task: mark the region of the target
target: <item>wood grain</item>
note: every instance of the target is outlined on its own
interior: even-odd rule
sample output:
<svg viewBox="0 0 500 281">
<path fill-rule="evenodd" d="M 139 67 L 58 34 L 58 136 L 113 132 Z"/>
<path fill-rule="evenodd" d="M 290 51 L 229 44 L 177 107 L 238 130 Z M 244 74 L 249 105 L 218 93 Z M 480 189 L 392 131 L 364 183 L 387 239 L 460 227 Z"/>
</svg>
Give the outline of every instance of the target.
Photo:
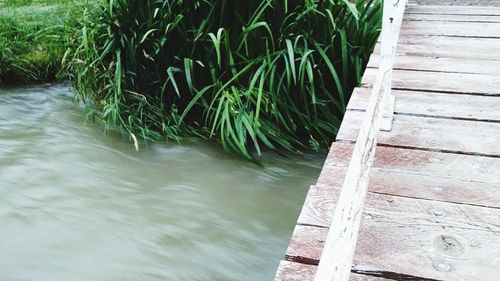
<svg viewBox="0 0 500 281">
<path fill-rule="evenodd" d="M 314 280 L 319 281 L 348 281 L 357 240 L 362 213 L 370 175 L 370 171 L 374 158 L 377 142 L 377 136 L 380 129 L 387 130 L 392 129 L 392 119 L 394 107 L 394 99 L 390 96 L 392 79 L 393 61 L 406 3 L 406 0 L 388 0 L 383 2 L 383 8 L 382 21 L 380 62 L 376 72 L 372 90 L 353 150 L 349 165 L 347 169 L 342 187 L 331 222 L 335 227 L 330 227 Z M 393 106 L 388 106 L 391 101 Z"/>
<path fill-rule="evenodd" d="M 470 94 L 489 95 L 500 95 L 500 75 L 473 74 L 461 73 L 429 72 L 406 70 L 398 70 L 396 68 L 393 72 L 392 88 L 402 90 L 414 90 L 427 91 Z M 368 68 L 365 72 L 362 82 L 362 87 L 371 87 L 375 81 L 376 69 Z"/>
<path fill-rule="evenodd" d="M 375 273 L 393 273 L 442 280 L 496 280 L 496 274 L 500 274 L 500 269 L 497 258 L 500 254 L 500 210 L 488 208 L 393 196 L 369 193 L 367 199 L 354 263 L 359 267 Z M 326 229 L 321 227 L 298 225 L 295 230 L 286 256 L 300 257 L 312 261 L 319 259 L 320 251 L 312 249 L 322 248 L 326 234 Z M 315 213 L 326 213 L 333 208 L 337 198 L 330 196 L 329 205 L 313 205 L 303 211 L 319 208 Z M 315 186 L 310 189 L 318 193 L 338 194 L 338 187 Z M 435 270 L 444 264 L 450 266 L 449 271 Z M 308 203 L 314 204 L 313 200 Z"/>
<path fill-rule="evenodd" d="M 489 156 L 500 157 L 500 147 L 497 142 L 500 138 L 500 123 L 459 120 L 399 115 L 395 115 L 392 132 L 382 132 L 379 137 L 379 144 L 425 149 L 438 150 L 460 153 Z M 355 111 L 347 111 L 337 136 L 337 140 L 354 141 L 358 134 L 359 125 L 363 118 L 363 112 Z"/>
<path fill-rule="evenodd" d="M 429 5 L 412 5 L 407 7 L 405 14 L 411 14 L 415 13 L 424 14 L 454 15 L 500 15 L 500 7 L 482 6 L 461 6 Z"/>
<path fill-rule="evenodd" d="M 284 260 L 283 259 L 280 263 L 276 276 L 274 280 L 277 281 L 308 281 L 313 280 L 315 271 L 317 266 L 298 263 Z M 388 281 L 389 279 L 370 276 L 361 274 L 351 273 L 349 281 Z"/>
<path fill-rule="evenodd" d="M 382 61 L 380 69 L 377 69 L 377 76 L 367 108 L 363 114 L 364 118 L 361 122 L 351 158 L 345 177 L 341 194 L 332 219 L 332 224 L 339 228 L 331 228 L 322 255 L 315 278 L 316 281 L 341 281 L 348 280 L 357 238 L 365 197 L 367 190 L 371 166 L 373 162 L 377 141 L 377 137 L 383 113 L 384 100 L 390 86 L 390 81 L 392 69 L 392 56 Z"/>
<path fill-rule="evenodd" d="M 500 158 L 482 157 L 470 155 L 447 153 L 396 148 L 392 147 L 378 147 L 378 156 L 375 158 L 374 167 L 396 172 L 433 177 L 437 177 L 451 180 L 453 179 L 474 182 L 479 184 L 486 183 L 500 184 Z M 335 143 L 331 148 L 329 155 L 325 161 L 325 166 L 345 167 L 352 151 L 352 144 L 348 143 Z M 322 172 L 319 179 L 323 176 Z"/>
<path fill-rule="evenodd" d="M 500 60 L 482 60 L 467 58 L 449 58 L 426 56 L 399 55 L 394 58 L 394 69 L 430 71 L 445 72 L 464 73 L 481 74 L 500 75 Z M 368 67 L 373 68 L 378 68 L 380 61 L 380 56 L 377 54 L 372 54 L 368 63 Z"/>
<path fill-rule="evenodd" d="M 449 36 L 469 37 L 480 38 L 500 38 L 500 23 L 496 23 L 492 22 L 488 23 L 474 22 L 450 22 L 444 21 L 439 23 L 426 21 L 404 21 L 401 27 L 401 32 L 407 35 L 426 35 Z"/>
<path fill-rule="evenodd" d="M 455 58 L 467 58 L 479 60 L 500 60 L 500 39 L 464 37 L 447 37 L 424 35 L 412 35 L 400 34 L 397 50 L 397 54 L 403 55 L 440 57 Z M 374 53 L 379 53 L 380 46 L 378 43 L 375 47 Z"/>
<path fill-rule="evenodd" d="M 496 158 L 481 157 L 466 155 L 404 149 L 389 147 L 377 147 L 378 154 L 376 155 L 369 186 L 369 191 L 379 193 L 422 199 L 500 208 L 500 159 Z M 352 144 L 346 143 L 334 143 L 326 160 L 316 185 L 331 186 L 337 187 L 341 185 L 352 150 Z M 302 218 L 303 214 L 313 215 L 319 222 L 311 223 L 317 225 L 325 225 L 324 218 L 321 214 L 314 215 L 313 212 L 302 212 L 298 221 L 313 221 L 314 218 Z M 310 192 L 305 201 L 314 200 L 317 204 L 324 205 L 321 200 L 325 200 L 333 195 L 327 194 L 317 199 L 318 194 Z M 312 205 L 306 203 L 303 207 Z"/>
<path fill-rule="evenodd" d="M 282 260 L 279 265 L 274 281 L 311 281 L 314 279 L 314 275 L 316 271 L 316 266 L 299 263 L 283 260 Z"/>
<path fill-rule="evenodd" d="M 359 172 L 360 177 L 369 184 L 367 189 L 345 189 L 345 182 L 356 182 L 348 174 L 348 169 L 362 153 L 354 148 L 354 141 L 360 144 L 358 133 L 369 128 L 362 123 L 366 108 L 371 116 L 373 112 L 369 100 L 375 100 L 371 87 L 376 84 L 376 68 L 379 63 L 380 44 L 376 46 L 363 79 L 362 87 L 355 89 L 337 139 L 341 142 L 333 144 L 316 184 L 310 188 L 291 240 L 275 280 L 313 280 L 325 243 L 330 251 L 327 259 L 322 259 L 321 263 L 337 271 L 340 267 L 350 269 L 350 244 L 344 241 L 357 241 L 356 221 L 362 220 L 350 280 L 366 281 L 393 280 L 476 280 L 495 281 L 500 274 L 500 149 L 498 142 L 500 134 L 500 8 L 415 6 L 407 8 L 407 19 L 403 24 L 398 44 L 392 83 L 393 92 L 397 98 L 393 131 L 378 134 L 379 145 L 369 174 Z M 363 199 L 345 200 L 345 194 L 357 195 L 367 193 L 363 212 Z M 351 239 L 338 240 L 345 237 L 346 232 Z M 330 247 L 338 242 L 341 247 Z"/>
<path fill-rule="evenodd" d="M 460 118 L 474 120 L 487 120 L 500 122 L 500 116 L 499 112 L 500 106 L 500 97 L 492 96 L 484 96 L 464 95 L 443 93 L 415 91 L 393 90 L 392 92 L 396 97 L 395 113 L 400 114 L 407 114 L 427 116 L 431 117 L 435 116 L 451 118 Z M 370 93 L 370 88 L 355 88 L 349 102 L 347 108 L 355 110 L 365 110 Z"/>
<path fill-rule="evenodd" d="M 470 15 L 455 15 L 431 14 L 407 13 L 405 13 L 405 21 L 437 21 L 441 22 L 443 21 L 466 22 L 484 22 L 482 23 L 489 22 L 500 23 L 500 16 Z"/>
</svg>

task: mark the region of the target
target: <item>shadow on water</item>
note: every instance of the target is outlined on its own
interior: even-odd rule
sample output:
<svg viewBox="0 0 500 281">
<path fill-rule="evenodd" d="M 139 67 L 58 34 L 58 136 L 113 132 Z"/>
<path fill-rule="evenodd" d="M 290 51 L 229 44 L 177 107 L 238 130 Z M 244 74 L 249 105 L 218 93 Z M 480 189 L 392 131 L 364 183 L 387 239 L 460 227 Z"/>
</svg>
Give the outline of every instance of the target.
<svg viewBox="0 0 500 281">
<path fill-rule="evenodd" d="M 322 163 L 322 155 L 311 155 L 306 158 L 273 158 L 262 167 L 227 155 L 217 147 L 202 142 L 152 144 L 142 148 L 137 153 L 126 139 L 105 135 L 100 128 L 92 124 L 84 124 L 82 113 L 76 110 L 68 87 L 63 85 L 45 85 L 35 87 L 0 90 L 0 236 L 0 279 L 5 280 L 141 280 L 271 280 L 287 244 L 303 201 L 308 186 L 315 181 Z"/>
</svg>

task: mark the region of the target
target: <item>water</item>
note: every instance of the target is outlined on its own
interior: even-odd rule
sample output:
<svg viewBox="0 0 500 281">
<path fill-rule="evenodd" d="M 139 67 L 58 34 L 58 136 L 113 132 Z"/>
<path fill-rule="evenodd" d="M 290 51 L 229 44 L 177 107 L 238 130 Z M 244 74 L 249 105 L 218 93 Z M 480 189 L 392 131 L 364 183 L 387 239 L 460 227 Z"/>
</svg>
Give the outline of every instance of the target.
<svg viewBox="0 0 500 281">
<path fill-rule="evenodd" d="M 105 134 L 93 124 L 84 124 L 82 113 L 77 110 L 68 88 L 61 85 L 0 90 L 0 279 L 4 281 L 45 280 L 49 281 L 198 280 L 272 280 L 276 269 L 286 247 L 308 187 L 317 177 L 322 160 L 320 156 L 290 159 L 276 158 L 270 159 L 264 168 L 227 155 L 217 147 L 202 143 L 178 144 L 169 143 L 149 145 L 136 152 L 128 141 Z"/>
</svg>

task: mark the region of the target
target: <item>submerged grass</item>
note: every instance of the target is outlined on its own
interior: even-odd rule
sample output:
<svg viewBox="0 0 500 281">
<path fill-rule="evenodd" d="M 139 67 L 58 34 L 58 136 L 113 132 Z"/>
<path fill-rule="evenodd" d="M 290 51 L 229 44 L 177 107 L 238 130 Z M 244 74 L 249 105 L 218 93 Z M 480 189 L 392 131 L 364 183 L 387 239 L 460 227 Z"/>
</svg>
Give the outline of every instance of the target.
<svg viewBox="0 0 500 281">
<path fill-rule="evenodd" d="M 218 141 L 227 149 L 252 159 L 258 158 L 263 147 L 280 152 L 326 148 L 335 137 L 353 87 L 358 83 L 379 32 L 381 12 L 380 0 L 358 1 L 357 5 L 345 0 L 191 0 L 115 0 L 104 2 L 86 13 L 80 35 L 81 45 L 73 51 L 67 67 L 72 74 L 78 97 L 95 117 L 108 126 L 121 126 L 135 141 L 139 136 L 150 141 L 164 138 L 178 140 L 186 136 L 195 136 Z"/>
<path fill-rule="evenodd" d="M 84 1 L 60 0 L 8 0 L 0 2 L 0 85 L 15 85 L 50 81 L 54 80 L 61 69 L 61 63 L 66 50 L 74 42 L 75 29 L 79 27 L 76 19 L 83 9 Z"/>
</svg>

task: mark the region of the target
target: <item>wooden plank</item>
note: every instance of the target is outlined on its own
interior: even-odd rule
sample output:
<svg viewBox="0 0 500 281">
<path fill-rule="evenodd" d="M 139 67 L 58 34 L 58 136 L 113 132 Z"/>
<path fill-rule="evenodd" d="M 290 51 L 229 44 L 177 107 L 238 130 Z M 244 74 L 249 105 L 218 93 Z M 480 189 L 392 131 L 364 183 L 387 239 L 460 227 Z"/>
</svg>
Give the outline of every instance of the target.
<svg viewBox="0 0 500 281">
<path fill-rule="evenodd" d="M 362 120 L 347 172 L 344 180 L 342 192 L 339 196 L 339 201 L 332 219 L 332 223 L 340 228 L 331 228 L 315 278 L 316 281 L 338 280 L 336 281 L 348 280 L 356 243 L 360 221 L 369 179 L 370 170 L 374 157 L 380 123 L 383 114 L 383 110 L 384 93 L 387 94 L 386 88 L 390 88 L 390 75 L 392 71 L 392 60 L 383 60 L 377 76 L 366 112 L 363 113 L 364 120 Z"/>
<path fill-rule="evenodd" d="M 435 57 L 423 56 L 399 55 L 394 58 L 394 69 L 445 72 L 464 73 L 481 74 L 500 75 L 500 60 L 482 60 L 466 58 L 457 58 Z M 371 68 L 378 68 L 380 61 L 380 56 L 377 54 L 373 54 L 370 58 L 367 66 Z"/>
<path fill-rule="evenodd" d="M 409 209 L 396 210 L 395 212 L 412 213 L 416 216 L 427 214 L 431 217 L 439 217 L 444 215 L 444 210 L 448 210 L 447 214 L 454 221 L 448 225 L 458 228 L 496 233 L 496 235 L 500 234 L 500 209 L 480 206 L 476 206 L 431 200 L 426 200 L 383 194 L 378 194 L 370 191 L 367 196 L 366 207 L 365 213 L 363 220 L 370 216 L 370 212 L 383 211 L 387 206 L 387 202 L 394 201 L 407 202 L 401 205 L 409 206 Z M 321 253 L 321 249 L 318 250 L 318 243 L 324 244 L 325 239 L 319 239 L 316 237 L 326 236 L 327 229 L 331 224 L 331 218 L 328 214 L 334 210 L 340 190 L 340 186 L 315 185 L 310 187 L 310 195 L 312 195 L 312 199 L 305 202 L 308 206 L 302 210 L 301 219 L 299 220 L 292 236 L 292 240 L 286 252 L 286 256 L 291 260 L 298 261 L 308 264 L 316 264 Z M 309 238 L 294 239 L 297 233 L 309 233 Z M 427 225 L 446 223 L 443 221 L 428 220 Z M 315 219 L 312 221 L 306 220 L 309 218 L 317 218 L 316 214 L 321 214 L 321 225 L 319 220 Z M 418 219 L 426 220 L 426 218 L 419 217 Z M 442 210 L 442 212 L 433 212 L 436 210 Z M 313 214 L 306 214 L 312 210 Z M 319 202 L 314 199 L 321 198 Z"/>
<path fill-rule="evenodd" d="M 414 148 L 437 150 L 460 153 L 489 156 L 496 157 L 500 157 L 500 147 L 497 142 L 500 138 L 500 123 L 448 119 L 395 115 L 392 132 L 384 132 L 379 135 L 379 144 L 399 146 L 403 147 Z M 347 111 L 336 139 L 339 140 L 353 141 L 357 138 L 359 125 L 363 118 L 363 112 L 355 111 Z"/>
<path fill-rule="evenodd" d="M 401 27 L 401 33 L 409 35 L 425 35 L 448 36 L 473 37 L 476 38 L 500 38 L 500 23 L 488 23 L 470 22 L 466 23 L 460 22 L 445 22 L 415 21 L 404 21 Z"/>
<path fill-rule="evenodd" d="M 496 183 L 476 181 L 468 181 L 445 177 L 406 172 L 401 172 L 381 167 L 373 167 L 369 188 L 370 192 L 421 199 L 430 200 L 495 208 L 500 208 L 500 184 Z M 316 185 L 329 186 L 338 179 L 335 174 L 341 174 L 345 173 L 345 168 L 333 166 L 326 166 L 323 171 L 329 176 L 323 176 Z M 307 222 L 316 225 L 321 225 L 326 222 L 324 217 L 320 214 L 316 214 L 312 211 L 302 213 L 299 217 L 300 222 Z M 317 198 L 318 194 L 311 193 L 305 201 L 313 200 L 318 204 L 326 204 L 327 195 Z M 314 215 L 314 217 L 303 217 L 307 215 L 309 216 Z M 305 204 L 304 207 L 311 205 Z"/>
<path fill-rule="evenodd" d="M 417 45 L 430 45 L 439 46 L 446 45 L 447 48 L 456 47 L 456 49 L 467 47 L 475 50 L 472 51 L 483 50 L 487 50 L 500 48 L 500 39 L 494 38 L 485 38 L 463 37 L 445 37 L 434 35 L 414 35 L 403 33 L 402 32 L 398 39 L 398 44 Z"/>
<path fill-rule="evenodd" d="M 487 22 L 500 23 L 500 16 L 468 15 L 467 16 L 461 15 L 456 15 L 428 14 L 410 13 L 406 13 L 404 17 L 404 21 L 437 21 L 441 22 L 443 21 L 466 22 Z"/>
<path fill-rule="evenodd" d="M 452 94 L 433 92 L 410 91 L 400 90 L 393 90 L 392 92 L 396 97 L 395 113 L 404 114 L 419 115 L 431 117 L 441 117 L 500 122 L 500 97 Z M 370 88 L 355 88 L 350 99 L 347 109 L 356 110 L 365 110 L 370 93 Z"/>
<path fill-rule="evenodd" d="M 404 70 L 395 70 L 393 72 L 392 88 L 402 90 L 411 90 L 430 91 L 452 93 L 474 94 L 483 95 L 500 95 L 500 76 L 496 75 L 461 73 L 431 72 Z M 365 70 L 362 82 L 362 87 L 371 87 L 375 79 L 377 69 L 369 68 Z"/>
<path fill-rule="evenodd" d="M 496 209 L 385 195 L 369 193 L 366 202 L 366 207 L 354 262 L 356 267 L 380 274 L 385 277 L 399 275 L 413 276 L 443 280 L 496 280 L 496 275 L 500 273 L 500 268 L 497 257 L 500 256 L 500 210 Z M 326 235 L 326 228 L 302 225 L 298 225 L 295 230 L 286 256 L 300 257 L 311 261 L 318 260 L 320 251 L 314 249 L 322 248 Z M 330 196 L 330 204 L 314 205 L 304 210 L 322 208 L 315 213 L 325 213 L 333 208 L 337 198 Z M 311 188 L 323 194 L 335 194 L 339 191 L 332 187 L 316 186 Z"/>
<path fill-rule="evenodd" d="M 478 185 L 486 183 L 500 184 L 500 158 L 482 157 L 470 155 L 424 151 L 391 147 L 378 147 L 379 156 L 375 157 L 374 168 L 379 168 L 385 171 L 390 171 L 448 179 L 452 183 L 452 179 L 472 182 L 476 182 Z M 325 166 L 345 167 L 352 151 L 352 143 L 336 143 L 332 147 L 331 151 L 325 162 Z M 491 204 L 500 204 L 500 202 L 491 201 Z M 321 172 L 320 180 L 324 174 Z"/>
<path fill-rule="evenodd" d="M 381 60 L 373 86 L 372 92 L 362 121 L 342 188 L 331 223 L 336 226 L 330 229 L 328 234 L 315 277 L 314 281 L 348 281 L 359 229 L 365 197 L 367 192 L 371 166 L 374 158 L 377 141 L 377 137 L 381 124 L 382 117 L 386 115 L 383 110 L 389 101 L 389 97 L 391 89 L 393 59 L 406 3 L 406 0 L 389 0 L 383 2 L 383 7 L 380 56 Z M 382 129 L 388 129 L 387 125 Z"/>
<path fill-rule="evenodd" d="M 428 14 L 451 15 L 500 15 L 500 7 L 482 6 L 461 6 L 429 5 L 413 5 L 406 8 L 405 14 L 419 13 L 420 14 Z"/>
<path fill-rule="evenodd" d="M 284 260 L 283 259 L 280 263 L 277 274 L 274 280 L 277 281 L 306 281 L 313 280 L 315 271 L 317 266 L 298 263 Z M 349 280 L 352 281 L 387 281 L 390 279 L 381 278 L 360 274 L 352 273 Z"/>
<path fill-rule="evenodd" d="M 480 60 L 500 60 L 500 39 L 464 37 L 452 37 L 430 36 L 409 35 L 401 34 L 398 42 L 397 53 L 401 55 L 446 57 L 451 58 L 470 58 Z M 375 47 L 374 53 L 379 53 L 380 46 L 378 43 Z"/>
<path fill-rule="evenodd" d="M 279 265 L 274 281 L 311 281 L 314 279 L 314 275 L 316 271 L 316 266 L 299 263 L 283 260 L 282 260 Z"/>
<path fill-rule="evenodd" d="M 378 193 L 430 200 L 436 200 L 446 202 L 484 206 L 500 209 L 500 159 L 496 158 L 482 157 L 466 155 L 413 150 L 390 147 L 378 147 L 378 156 L 376 155 L 369 186 L 369 191 Z M 334 143 L 324 165 L 316 185 L 329 186 L 340 186 L 342 182 L 352 149 L 352 143 Z M 304 223 L 308 222 L 315 225 L 325 225 L 324 214 L 316 214 L 312 211 L 302 211 L 298 221 Z M 306 201 L 313 200 L 317 203 L 312 204 L 305 202 L 304 207 L 314 205 L 326 205 L 325 199 L 333 195 L 326 194 L 317 198 L 317 194 L 309 192 Z M 314 217 L 304 218 L 304 214 L 312 215 Z"/>
</svg>

